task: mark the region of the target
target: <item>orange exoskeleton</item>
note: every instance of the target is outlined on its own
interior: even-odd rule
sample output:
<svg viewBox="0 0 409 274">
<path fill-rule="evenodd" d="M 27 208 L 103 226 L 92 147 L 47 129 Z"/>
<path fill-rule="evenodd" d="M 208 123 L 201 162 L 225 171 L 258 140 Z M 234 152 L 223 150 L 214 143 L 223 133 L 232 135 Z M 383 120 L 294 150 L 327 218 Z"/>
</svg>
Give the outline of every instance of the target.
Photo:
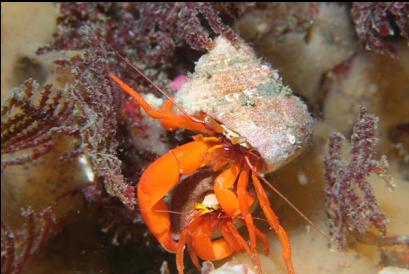
<svg viewBox="0 0 409 274">
<path fill-rule="evenodd" d="M 262 183 L 264 174 L 272 172 L 298 155 L 311 136 L 313 121 L 304 103 L 282 84 L 277 72 L 257 59 L 252 49 L 241 41 L 234 46 L 225 38 L 219 37 L 214 40 L 213 48 L 196 63 L 195 71 L 177 93 L 177 97 L 164 103 L 160 110 L 153 109 L 143 97 L 114 75 L 110 77 L 139 104 L 149 116 L 160 121 L 164 129 L 171 130 L 180 128 L 198 132 L 190 142 L 173 149 L 159 158 L 147 167 L 140 179 L 137 192 L 138 201 L 146 225 L 166 250 L 176 253 L 177 266 L 179 273 L 184 273 L 183 255 L 186 244 L 193 262 L 199 267 L 198 257 L 204 260 L 218 260 L 226 258 L 235 252 L 246 251 L 252 259 L 258 273 L 262 272 L 260 261 L 256 247 L 258 238 L 262 241 L 266 255 L 269 247 L 267 237 L 256 227 L 250 209 L 257 199 L 269 224 L 279 237 L 282 247 L 282 255 L 289 273 L 294 273 L 288 236 L 271 207 Z M 189 218 L 180 229 L 178 240 L 174 238 L 176 232 L 172 225 L 168 206 L 164 199 L 180 182 L 182 177 L 194 174 L 205 169 L 215 174 L 209 189 L 199 202 L 194 204 Z M 235 224 L 237 220 L 242 221 L 247 228 L 250 245 L 240 234 Z M 220 231 L 221 237 L 215 239 L 211 236 L 215 230 Z"/>
</svg>

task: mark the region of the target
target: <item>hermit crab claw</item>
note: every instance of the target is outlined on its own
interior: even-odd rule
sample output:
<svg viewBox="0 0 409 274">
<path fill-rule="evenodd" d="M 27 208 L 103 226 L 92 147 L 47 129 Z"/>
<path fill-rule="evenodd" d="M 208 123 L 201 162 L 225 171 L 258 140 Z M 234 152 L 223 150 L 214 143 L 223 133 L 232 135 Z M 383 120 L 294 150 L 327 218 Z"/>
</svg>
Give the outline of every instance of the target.
<svg viewBox="0 0 409 274">
<path fill-rule="evenodd" d="M 173 189 L 175 185 L 179 183 L 180 175 L 187 175 L 192 173 L 204 165 L 202 160 L 205 156 L 210 148 L 208 144 L 202 141 L 193 141 L 170 151 L 158 159 L 148 167 L 141 177 L 138 186 L 138 199 L 140 208 L 146 224 L 152 232 L 161 243 L 165 249 L 172 252 L 176 252 L 177 248 L 177 244 L 172 238 L 171 229 L 171 225 L 168 207 L 164 200 L 165 195 Z"/>
</svg>

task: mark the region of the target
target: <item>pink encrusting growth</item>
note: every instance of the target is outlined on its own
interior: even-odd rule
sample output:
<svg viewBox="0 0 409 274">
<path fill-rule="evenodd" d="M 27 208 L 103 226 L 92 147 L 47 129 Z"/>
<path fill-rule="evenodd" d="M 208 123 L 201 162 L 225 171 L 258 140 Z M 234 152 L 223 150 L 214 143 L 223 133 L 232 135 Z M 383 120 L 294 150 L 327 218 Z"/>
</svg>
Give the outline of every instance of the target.
<svg viewBox="0 0 409 274">
<path fill-rule="evenodd" d="M 171 86 L 174 91 L 178 91 L 182 86 L 188 79 L 189 78 L 185 75 L 181 75 L 177 76 L 173 81 L 172 79 Z"/>
</svg>

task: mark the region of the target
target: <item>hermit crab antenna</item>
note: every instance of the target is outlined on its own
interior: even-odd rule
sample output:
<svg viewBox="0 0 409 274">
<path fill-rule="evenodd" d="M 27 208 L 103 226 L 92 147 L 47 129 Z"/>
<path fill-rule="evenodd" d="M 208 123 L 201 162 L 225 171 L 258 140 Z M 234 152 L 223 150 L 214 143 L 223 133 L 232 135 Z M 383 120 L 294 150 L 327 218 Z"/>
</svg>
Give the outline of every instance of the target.
<svg viewBox="0 0 409 274">
<path fill-rule="evenodd" d="M 172 102 L 172 104 L 176 106 L 179 111 L 180 111 L 190 119 L 195 122 L 202 124 L 206 124 L 206 122 L 204 121 L 191 116 L 180 106 L 176 103 L 174 99 L 162 88 L 153 81 L 147 76 L 143 73 L 143 71 L 133 64 L 126 58 L 121 55 L 118 51 L 112 48 L 112 49 L 118 57 L 122 60 L 133 69 L 149 83 L 154 87 L 171 102 Z"/>
<path fill-rule="evenodd" d="M 270 189 L 271 189 L 281 198 L 288 204 L 308 223 L 317 231 L 322 235 L 328 240 L 329 240 L 332 238 L 326 233 L 319 227 L 315 224 L 304 214 L 290 201 L 276 188 L 271 184 L 268 180 L 261 176 L 259 176 Z"/>
<path fill-rule="evenodd" d="M 292 208 L 308 223 L 317 231 L 322 235 L 328 240 L 332 239 L 331 238 L 331 237 L 315 224 L 300 210 L 289 200 L 276 188 L 266 179 L 262 176 L 257 176 L 262 179 L 265 184 L 272 190 L 281 198 Z M 248 156 L 245 156 L 245 159 L 251 170 L 257 174 L 259 174 L 258 173 L 257 169 L 253 166 Z"/>
</svg>

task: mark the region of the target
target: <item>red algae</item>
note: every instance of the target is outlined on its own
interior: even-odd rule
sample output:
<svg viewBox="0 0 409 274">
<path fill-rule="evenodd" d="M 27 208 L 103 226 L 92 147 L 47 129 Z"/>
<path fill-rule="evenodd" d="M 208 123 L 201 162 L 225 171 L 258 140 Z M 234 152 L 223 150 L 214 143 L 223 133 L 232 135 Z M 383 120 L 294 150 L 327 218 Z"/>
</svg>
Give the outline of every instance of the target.
<svg viewBox="0 0 409 274">
<path fill-rule="evenodd" d="M 377 2 L 375 3 L 367 2 L 361 3 L 353 3 L 351 14 L 353 20 L 354 20 L 356 32 L 361 44 L 365 49 L 374 51 L 383 54 L 387 54 L 395 58 L 398 56 L 395 48 L 390 42 L 393 37 L 400 36 L 409 41 L 409 20 L 408 16 L 409 12 L 409 3 L 403 2 Z"/>
<path fill-rule="evenodd" d="M 36 255 L 48 244 L 49 240 L 53 238 L 61 228 L 56 222 L 53 215 L 52 209 L 48 207 L 39 214 L 35 214 L 31 208 L 22 210 L 22 215 L 26 221 L 25 228 L 20 230 L 14 231 L 9 228 L 5 222 L 1 221 L 1 272 L 7 274 L 16 274 L 21 273 L 24 268 L 29 262 Z"/>
<path fill-rule="evenodd" d="M 334 246 L 339 249 L 344 249 L 348 247 L 347 235 L 351 233 L 357 233 L 363 235 L 369 232 L 371 226 L 375 227 L 382 235 L 386 235 L 386 230 L 387 218 L 380 209 L 371 187 L 365 178 L 372 173 L 379 175 L 387 183 L 391 185 L 391 178 L 387 173 L 388 164 L 384 155 L 379 162 L 374 159 L 377 140 L 375 135 L 375 131 L 377 126 L 377 120 L 374 116 L 367 114 L 365 109 L 362 108 L 358 122 L 354 126 L 351 141 L 350 161 L 348 163 L 341 160 L 341 144 L 343 136 L 339 134 L 332 134 L 330 137 L 328 154 L 325 159 L 326 195 L 327 210 L 331 223 L 331 232 Z M 359 189 L 362 193 L 358 194 L 355 189 Z"/>
</svg>

